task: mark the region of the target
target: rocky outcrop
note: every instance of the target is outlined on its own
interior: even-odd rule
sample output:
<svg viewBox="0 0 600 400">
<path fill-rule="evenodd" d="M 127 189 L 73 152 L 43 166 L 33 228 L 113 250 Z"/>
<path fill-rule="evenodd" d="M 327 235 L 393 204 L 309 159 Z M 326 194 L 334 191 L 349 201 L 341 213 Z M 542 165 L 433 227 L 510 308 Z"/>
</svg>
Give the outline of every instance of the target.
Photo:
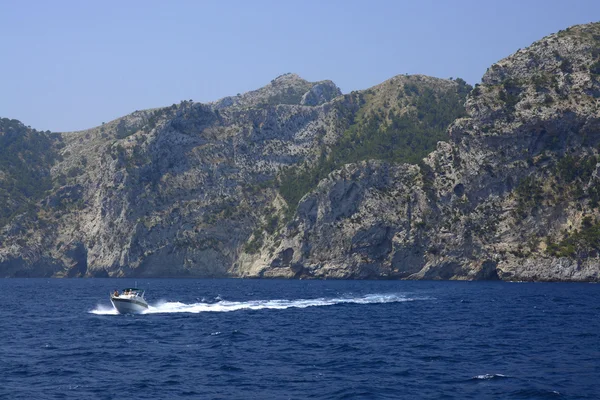
<svg viewBox="0 0 600 400">
<path fill-rule="evenodd" d="M 330 101 L 336 97 L 340 96 L 342 94 L 340 90 L 333 82 L 329 81 L 324 81 L 316 84 L 309 89 L 302 97 L 300 103 L 301 105 L 314 106 L 320 105 Z"/>
<path fill-rule="evenodd" d="M 224 98 L 211 104 L 216 109 L 221 109 L 230 107 L 247 108 L 267 105 L 290 104 L 313 106 L 321 105 L 332 100 L 342 94 L 339 88 L 331 81 L 324 81 L 313 83 L 307 81 L 298 76 L 297 74 L 287 73 L 276 78 L 267 85 L 257 90 L 246 93 Z"/>
</svg>

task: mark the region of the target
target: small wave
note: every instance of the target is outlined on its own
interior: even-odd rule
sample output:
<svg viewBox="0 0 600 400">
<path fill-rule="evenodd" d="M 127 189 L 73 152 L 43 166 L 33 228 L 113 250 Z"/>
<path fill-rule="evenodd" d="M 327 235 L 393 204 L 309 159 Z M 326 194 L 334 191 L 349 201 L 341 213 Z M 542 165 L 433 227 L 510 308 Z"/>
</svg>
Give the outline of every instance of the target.
<svg viewBox="0 0 600 400">
<path fill-rule="evenodd" d="M 218 297 L 219 301 L 212 303 L 201 302 L 189 304 L 178 302 L 162 302 L 150 307 L 144 314 L 171 313 L 191 313 L 214 312 L 229 312 L 241 310 L 255 310 L 272 309 L 281 310 L 291 308 L 302 308 L 337 305 L 342 304 L 376 304 L 405 302 L 417 300 L 426 300 L 429 298 L 410 298 L 400 294 L 369 294 L 364 296 L 356 297 L 323 298 L 287 300 L 280 299 L 268 300 L 254 300 L 238 302 L 224 300 Z M 115 309 L 100 305 L 90 313 L 101 315 L 113 315 L 117 314 Z"/>
<path fill-rule="evenodd" d="M 546 398 L 551 399 L 559 397 L 562 397 L 562 395 L 559 391 L 548 389 L 521 389 L 510 393 L 513 395 L 522 398 Z"/>
<path fill-rule="evenodd" d="M 473 380 L 485 380 L 496 379 L 500 379 L 509 378 L 505 375 L 501 374 L 484 374 L 482 375 L 478 375 L 471 378 Z"/>
</svg>

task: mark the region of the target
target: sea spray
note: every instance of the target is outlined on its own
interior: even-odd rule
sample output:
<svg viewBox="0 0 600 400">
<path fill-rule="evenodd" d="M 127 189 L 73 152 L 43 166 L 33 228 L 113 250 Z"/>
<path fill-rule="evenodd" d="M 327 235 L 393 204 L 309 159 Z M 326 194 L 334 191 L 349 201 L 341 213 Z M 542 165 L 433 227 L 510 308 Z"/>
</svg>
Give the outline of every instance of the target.
<svg viewBox="0 0 600 400">
<path fill-rule="evenodd" d="M 94 314 L 101 315 L 117 315 L 119 314 L 115 308 L 111 305 L 110 306 L 108 305 L 98 304 L 94 310 L 93 310 L 89 312 Z"/>
</svg>

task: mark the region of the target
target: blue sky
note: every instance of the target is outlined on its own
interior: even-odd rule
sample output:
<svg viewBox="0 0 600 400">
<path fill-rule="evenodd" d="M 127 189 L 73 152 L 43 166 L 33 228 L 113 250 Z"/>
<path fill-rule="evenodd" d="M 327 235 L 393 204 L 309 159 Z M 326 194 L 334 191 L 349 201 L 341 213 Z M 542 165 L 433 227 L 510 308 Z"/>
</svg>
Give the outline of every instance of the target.
<svg viewBox="0 0 600 400">
<path fill-rule="evenodd" d="M 461 77 L 472 84 L 477 83 L 491 64 L 549 34 L 572 25 L 600 21 L 600 0 L 559 1 L 549 0 L 492 1 L 398 0 L 328 0 L 166 1 L 140 0 L 66 1 L 0 0 L 0 117 L 16 118 L 36 129 L 66 131 L 89 128 L 136 110 L 169 105 L 185 99 L 204 102 L 258 88 L 282 73 L 294 72 L 311 81 L 332 79 L 344 93 L 373 86 L 396 75 L 420 73 L 444 78 Z"/>
</svg>

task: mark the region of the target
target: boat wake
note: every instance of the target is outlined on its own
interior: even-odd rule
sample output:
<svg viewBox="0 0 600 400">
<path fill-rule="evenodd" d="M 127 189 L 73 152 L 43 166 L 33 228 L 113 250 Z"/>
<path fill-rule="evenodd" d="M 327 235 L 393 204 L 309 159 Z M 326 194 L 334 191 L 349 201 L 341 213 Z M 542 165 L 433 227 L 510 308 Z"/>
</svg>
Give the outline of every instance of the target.
<svg viewBox="0 0 600 400">
<path fill-rule="evenodd" d="M 343 304 L 372 304 L 395 303 L 430 299 L 425 297 L 417 298 L 412 298 L 399 294 L 370 294 L 365 296 L 355 297 L 323 298 L 309 299 L 281 300 L 252 300 L 239 302 L 222 300 L 212 303 L 207 303 L 203 302 L 197 303 L 187 304 L 179 302 L 160 302 L 153 306 L 151 305 L 143 314 L 173 313 L 191 313 L 214 312 L 228 312 L 242 310 L 255 310 L 272 309 L 281 310 L 291 308 L 302 308 L 324 306 L 329 306 Z M 100 305 L 89 313 L 100 315 L 115 315 L 118 313 L 111 307 Z"/>
</svg>

